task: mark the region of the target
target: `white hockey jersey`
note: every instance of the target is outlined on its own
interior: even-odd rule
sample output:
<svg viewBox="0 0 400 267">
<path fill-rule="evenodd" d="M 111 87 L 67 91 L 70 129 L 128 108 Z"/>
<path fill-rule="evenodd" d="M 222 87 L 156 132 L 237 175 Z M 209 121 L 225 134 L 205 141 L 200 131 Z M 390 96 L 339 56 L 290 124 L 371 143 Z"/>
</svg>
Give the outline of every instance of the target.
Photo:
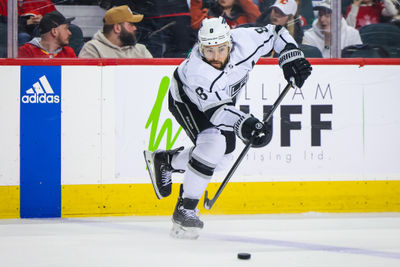
<svg viewBox="0 0 400 267">
<path fill-rule="evenodd" d="M 212 124 L 221 130 L 229 131 L 233 131 L 233 126 L 244 113 L 234 106 L 237 98 L 248 79 L 250 72 L 260 57 L 269 53 L 273 50 L 279 54 L 289 42 L 297 46 L 296 42 L 285 28 L 273 25 L 268 25 L 263 27 L 240 28 L 232 29 L 231 34 L 233 44 L 229 59 L 224 69 L 220 71 L 204 61 L 200 53 L 198 44 L 194 46 L 191 53 L 187 59 L 179 65 L 172 81 L 170 88 L 170 92 L 174 100 L 178 102 L 186 103 L 190 102 L 196 106 Z"/>
</svg>

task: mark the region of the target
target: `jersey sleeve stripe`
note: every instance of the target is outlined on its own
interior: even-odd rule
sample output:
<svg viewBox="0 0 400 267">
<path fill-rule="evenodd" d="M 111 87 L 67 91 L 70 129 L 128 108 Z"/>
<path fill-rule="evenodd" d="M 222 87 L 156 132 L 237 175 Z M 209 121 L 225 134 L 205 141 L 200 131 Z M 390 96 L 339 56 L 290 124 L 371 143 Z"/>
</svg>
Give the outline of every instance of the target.
<svg viewBox="0 0 400 267">
<path fill-rule="evenodd" d="M 184 102 L 191 103 L 195 103 L 199 100 L 192 98 L 194 97 L 187 93 L 185 89 L 186 87 L 181 80 L 179 76 L 178 69 L 176 69 L 173 75 L 177 85 L 177 90 L 175 90 L 175 94 L 178 99 L 177 100 L 182 103 Z"/>
<path fill-rule="evenodd" d="M 170 86 L 170 90 L 172 89 L 174 94 L 173 94 L 177 99 L 178 102 L 183 102 L 183 100 L 181 98 L 181 94 L 179 90 L 179 87 L 178 82 L 175 77 L 175 73 L 173 78 L 172 76 L 171 82 L 173 83 L 173 86 Z"/>
<path fill-rule="evenodd" d="M 232 103 L 233 104 L 231 99 L 229 98 L 227 99 L 219 101 L 221 102 L 216 102 L 209 105 L 205 107 L 203 111 L 206 113 L 210 111 L 210 110 L 220 106 L 223 105 L 230 103 Z"/>
<path fill-rule="evenodd" d="M 225 105 L 220 105 L 222 106 L 214 107 L 216 108 L 212 110 L 211 109 L 209 114 L 206 113 L 207 117 L 211 118 L 210 119 L 210 122 L 214 124 L 215 125 L 214 123 L 215 119 L 219 112 L 223 111 L 223 110 L 225 107 Z"/>
<path fill-rule="evenodd" d="M 217 91 L 215 93 L 217 97 L 220 101 L 222 100 Z"/>
<path fill-rule="evenodd" d="M 256 50 L 245 59 L 235 64 L 236 66 L 242 64 L 242 63 L 247 61 L 249 59 L 260 49 L 273 38 L 273 35 L 272 35 L 267 39 L 269 40 L 265 40 L 263 44 L 257 47 Z"/>
<path fill-rule="evenodd" d="M 283 41 L 284 42 L 287 44 L 290 43 L 284 39 L 282 35 L 279 36 Z"/>
<path fill-rule="evenodd" d="M 234 110 L 229 109 L 225 109 L 225 111 L 227 111 L 238 116 L 240 119 L 242 116 L 242 115 L 238 113 L 233 111 Z"/>
<path fill-rule="evenodd" d="M 212 89 L 214 85 L 217 81 L 217 80 L 221 78 L 224 73 L 223 70 L 221 73 L 212 83 L 209 90 L 210 90 L 211 93 L 212 91 Z"/>
<path fill-rule="evenodd" d="M 184 91 L 183 86 L 183 84 L 179 76 L 178 71 L 178 67 L 174 72 L 173 74 L 174 80 L 175 78 L 177 91 L 175 94 L 181 101 L 179 102 L 183 102 L 191 99 L 189 99 L 189 98 Z"/>
<path fill-rule="evenodd" d="M 229 120 L 231 121 L 235 121 L 242 117 L 243 116 L 239 113 L 233 111 L 234 107 L 231 105 L 227 105 L 225 104 L 213 110 L 213 113 L 205 114 L 209 116 L 211 115 L 210 120 L 211 123 L 215 125 L 221 124 L 221 122 L 218 122 L 216 121 L 221 119 L 220 114 L 229 113 L 233 114 L 235 116 L 229 116 Z M 227 119 L 227 117 L 224 118 Z M 220 117 L 219 119 L 217 118 Z"/>
</svg>

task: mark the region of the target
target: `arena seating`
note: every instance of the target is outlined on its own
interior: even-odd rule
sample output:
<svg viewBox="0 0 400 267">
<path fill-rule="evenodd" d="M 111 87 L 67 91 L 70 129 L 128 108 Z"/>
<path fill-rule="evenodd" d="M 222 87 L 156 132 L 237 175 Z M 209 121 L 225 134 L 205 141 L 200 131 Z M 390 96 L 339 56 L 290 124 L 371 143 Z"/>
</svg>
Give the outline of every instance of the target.
<svg viewBox="0 0 400 267">
<path fill-rule="evenodd" d="M 72 23 L 78 26 L 82 29 L 83 37 L 86 41 L 91 39 L 96 32 L 103 27 L 103 18 L 106 11 L 100 7 L 95 5 L 56 5 L 57 10 L 62 13 L 66 17 L 75 17 L 75 19 Z"/>
</svg>

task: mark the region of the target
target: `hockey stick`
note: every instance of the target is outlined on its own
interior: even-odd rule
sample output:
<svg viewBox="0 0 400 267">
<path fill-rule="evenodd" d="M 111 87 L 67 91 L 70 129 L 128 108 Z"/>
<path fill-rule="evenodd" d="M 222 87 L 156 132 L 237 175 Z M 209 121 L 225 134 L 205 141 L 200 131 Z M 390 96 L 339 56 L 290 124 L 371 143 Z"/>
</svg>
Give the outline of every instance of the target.
<svg viewBox="0 0 400 267">
<path fill-rule="evenodd" d="M 251 139 L 246 145 L 233 165 L 226 176 L 213 198 L 211 199 L 208 198 L 208 193 L 207 189 L 205 192 L 204 201 L 204 208 L 208 210 L 210 210 L 227 184 L 241 162 L 247 153 L 251 146 Z M 263 123 L 267 123 L 270 119 L 272 115 L 283 99 L 292 86 L 292 84 L 288 83 L 271 108 L 263 122 Z"/>
</svg>

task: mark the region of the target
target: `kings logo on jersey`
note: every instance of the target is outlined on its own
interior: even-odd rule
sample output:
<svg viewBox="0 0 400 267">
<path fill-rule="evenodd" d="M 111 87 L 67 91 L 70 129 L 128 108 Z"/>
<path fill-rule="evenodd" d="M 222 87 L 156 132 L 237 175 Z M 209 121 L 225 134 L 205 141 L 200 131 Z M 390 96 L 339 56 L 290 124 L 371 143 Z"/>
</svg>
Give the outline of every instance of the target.
<svg viewBox="0 0 400 267">
<path fill-rule="evenodd" d="M 246 84 L 248 80 L 249 75 L 247 73 L 242 79 L 235 83 L 230 86 L 230 94 L 232 98 L 234 98 Z"/>
</svg>

